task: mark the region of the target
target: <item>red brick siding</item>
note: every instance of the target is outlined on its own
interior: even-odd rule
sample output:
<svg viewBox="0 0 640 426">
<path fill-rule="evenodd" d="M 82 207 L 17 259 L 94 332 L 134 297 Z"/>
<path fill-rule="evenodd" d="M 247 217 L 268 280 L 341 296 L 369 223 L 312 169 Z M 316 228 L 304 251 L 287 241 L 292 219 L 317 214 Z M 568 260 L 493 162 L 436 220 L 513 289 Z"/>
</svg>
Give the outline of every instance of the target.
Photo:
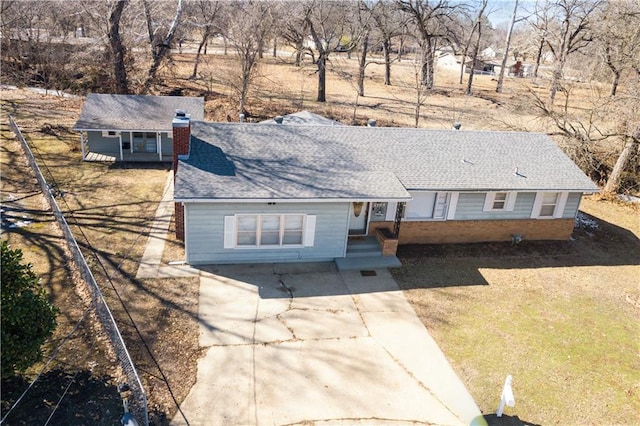
<svg viewBox="0 0 640 426">
<path fill-rule="evenodd" d="M 399 237 L 399 244 L 463 243 L 499 241 L 510 241 L 513 235 L 520 235 L 525 240 L 568 240 L 571 236 L 574 226 L 574 219 L 560 219 L 546 220 L 524 219 L 522 220 L 487 220 L 465 221 L 450 221 L 402 222 Z"/>
<path fill-rule="evenodd" d="M 174 216 L 175 220 L 175 224 L 176 238 L 179 240 L 184 241 L 185 236 L 184 217 L 184 207 L 182 203 L 174 202 L 175 214 Z"/>
</svg>

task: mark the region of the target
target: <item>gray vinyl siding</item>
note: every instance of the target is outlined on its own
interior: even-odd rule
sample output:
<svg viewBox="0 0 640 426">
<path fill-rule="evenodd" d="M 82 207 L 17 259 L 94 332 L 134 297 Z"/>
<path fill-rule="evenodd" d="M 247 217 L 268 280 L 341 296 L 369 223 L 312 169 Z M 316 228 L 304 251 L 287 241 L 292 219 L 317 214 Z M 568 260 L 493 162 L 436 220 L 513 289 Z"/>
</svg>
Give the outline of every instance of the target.
<svg viewBox="0 0 640 426">
<path fill-rule="evenodd" d="M 579 207 L 582 196 L 582 193 L 569 193 L 568 196 L 565 207 L 562 217 L 566 219 L 575 218 Z"/>
<path fill-rule="evenodd" d="M 119 137 L 108 138 L 102 136 L 102 132 L 88 131 L 87 134 L 89 151 L 93 152 L 109 154 L 119 154 Z"/>
<path fill-rule="evenodd" d="M 173 152 L 173 139 L 168 138 L 167 133 L 163 132 L 162 134 L 161 132 L 161 144 L 162 154 L 165 155 L 171 155 Z"/>
<path fill-rule="evenodd" d="M 189 264 L 256 263 L 318 261 L 328 261 L 344 256 L 349 216 L 349 203 L 278 203 L 274 205 L 247 203 L 192 203 L 185 205 L 186 260 Z M 287 213 L 298 213 L 316 216 L 315 239 L 313 247 L 257 249 L 247 248 L 224 248 L 224 217 L 239 214 L 284 214 Z"/>
<path fill-rule="evenodd" d="M 460 193 L 456 209 L 455 220 L 496 220 L 505 219 L 509 220 L 518 219 L 529 219 L 531 214 L 536 194 L 532 192 L 518 192 L 513 211 L 483 211 L 486 193 Z"/>
<path fill-rule="evenodd" d="M 92 152 L 102 153 L 114 155 L 115 154 L 119 155 L 119 138 L 115 137 L 111 138 L 103 137 L 101 131 L 88 131 L 87 133 L 89 149 Z M 161 132 L 162 155 L 171 155 L 173 151 L 173 140 L 168 137 L 167 132 Z M 131 132 L 127 131 L 122 131 L 121 134 L 123 142 L 131 142 Z M 125 149 L 125 151 L 129 151 L 129 149 Z"/>
</svg>

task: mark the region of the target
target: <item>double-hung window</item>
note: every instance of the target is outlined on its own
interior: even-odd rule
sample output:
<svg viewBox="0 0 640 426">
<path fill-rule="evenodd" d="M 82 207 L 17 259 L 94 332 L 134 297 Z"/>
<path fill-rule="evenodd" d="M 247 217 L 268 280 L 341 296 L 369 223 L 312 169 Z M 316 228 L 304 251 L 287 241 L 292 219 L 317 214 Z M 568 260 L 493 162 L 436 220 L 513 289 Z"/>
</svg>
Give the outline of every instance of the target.
<svg viewBox="0 0 640 426">
<path fill-rule="evenodd" d="M 242 214 L 230 217 L 226 220 L 229 224 L 233 222 L 235 247 L 267 248 L 272 247 L 298 247 L 313 244 L 313 235 L 307 235 L 305 240 L 305 231 L 313 233 L 315 225 L 315 217 L 301 214 L 269 214 L 247 215 Z M 233 238 L 229 235 L 230 229 L 225 229 L 226 239 Z M 224 242 L 228 246 L 229 242 Z M 227 227 L 232 225 L 224 225 Z"/>
<path fill-rule="evenodd" d="M 485 197 L 485 201 L 483 211 L 493 211 L 497 212 L 504 211 L 512 211 L 514 210 L 517 193 L 503 191 L 501 192 L 491 192 L 487 193 Z"/>
<path fill-rule="evenodd" d="M 546 192 L 542 194 L 542 199 L 540 207 L 540 211 L 537 217 L 553 217 L 558 203 L 558 197 L 559 193 L 553 192 Z"/>
<path fill-rule="evenodd" d="M 538 192 L 536 196 L 533 207 L 531 217 L 539 219 L 546 219 L 561 218 L 565 208 L 568 196 L 568 192 Z"/>
</svg>

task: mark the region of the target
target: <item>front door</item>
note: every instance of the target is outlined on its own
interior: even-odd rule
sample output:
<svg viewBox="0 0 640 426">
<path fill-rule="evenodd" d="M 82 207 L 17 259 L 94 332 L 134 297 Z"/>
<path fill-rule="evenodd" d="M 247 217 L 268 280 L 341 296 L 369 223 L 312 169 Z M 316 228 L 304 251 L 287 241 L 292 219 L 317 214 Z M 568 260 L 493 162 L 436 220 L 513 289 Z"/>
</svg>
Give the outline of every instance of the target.
<svg viewBox="0 0 640 426">
<path fill-rule="evenodd" d="M 369 203 L 365 202 L 351 202 L 350 207 L 349 235 L 367 235 L 367 219 L 368 213 Z"/>
</svg>

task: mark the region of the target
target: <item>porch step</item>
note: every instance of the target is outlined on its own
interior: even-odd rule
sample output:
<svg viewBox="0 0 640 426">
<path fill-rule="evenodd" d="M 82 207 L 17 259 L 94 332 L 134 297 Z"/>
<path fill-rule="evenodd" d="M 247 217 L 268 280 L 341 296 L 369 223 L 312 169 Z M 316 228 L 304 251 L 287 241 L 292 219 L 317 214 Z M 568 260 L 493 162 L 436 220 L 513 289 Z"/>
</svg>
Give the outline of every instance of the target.
<svg viewBox="0 0 640 426">
<path fill-rule="evenodd" d="M 378 242 L 375 238 L 371 237 L 366 237 L 361 239 L 353 239 L 348 241 L 346 257 L 358 257 L 379 256 L 382 254 L 381 249 Z"/>
<path fill-rule="evenodd" d="M 401 267 L 402 265 L 399 259 L 395 256 L 379 256 L 353 257 L 339 258 L 335 259 L 336 266 L 339 271 L 356 270 L 380 269 L 383 268 L 394 268 Z"/>
</svg>

